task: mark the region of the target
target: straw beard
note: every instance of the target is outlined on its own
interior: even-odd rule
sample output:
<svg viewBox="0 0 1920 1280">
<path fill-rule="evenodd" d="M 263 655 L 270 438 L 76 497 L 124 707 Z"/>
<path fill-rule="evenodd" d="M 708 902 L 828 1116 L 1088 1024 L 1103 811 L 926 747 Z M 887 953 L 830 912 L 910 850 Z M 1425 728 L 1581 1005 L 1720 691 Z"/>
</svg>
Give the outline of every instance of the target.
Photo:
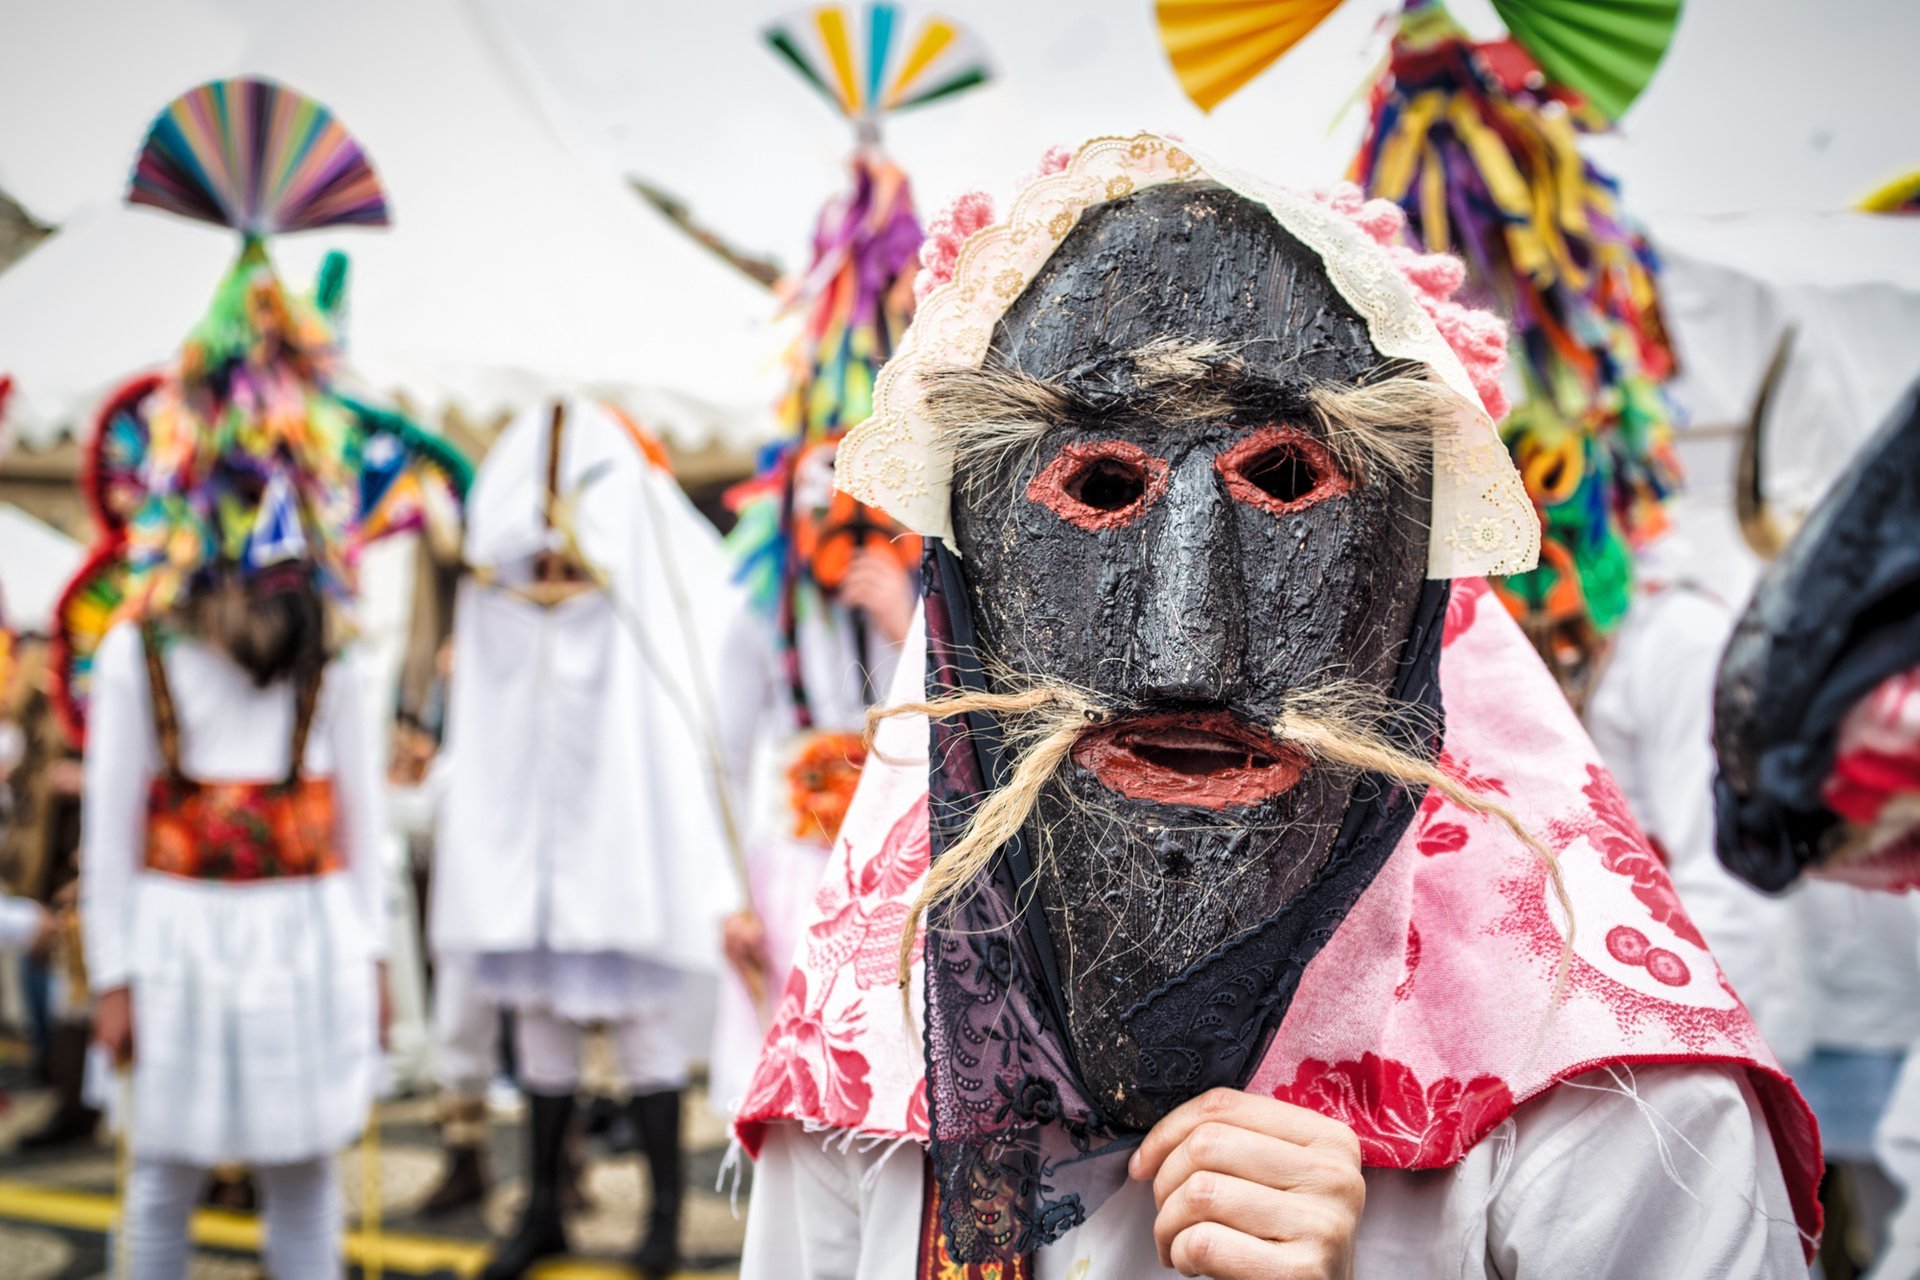
<svg viewBox="0 0 1920 1280">
<path fill-rule="evenodd" d="M 870 730 L 888 717 L 918 713 L 940 721 L 979 711 L 998 716 L 1014 760 L 1009 783 L 983 799 L 961 838 L 935 862 L 909 914 L 900 939 L 900 980 L 904 989 L 921 927 L 943 928 L 978 885 L 998 850 L 1019 831 L 1028 834 L 1037 870 L 1021 893 L 1037 893 L 1062 950 L 1076 1023 L 1112 1022 L 1115 987 L 1102 976 L 1125 970 L 1145 954 L 1160 971 L 1178 974 L 1200 957 L 1163 951 L 1167 940 L 1194 938 L 1193 921 L 1185 918 L 1142 930 L 1134 916 L 1138 896 L 1148 907 L 1198 914 L 1213 922 L 1203 933 L 1213 947 L 1228 943 L 1272 918 L 1311 877 L 1319 862 L 1296 862 L 1275 877 L 1262 874 L 1272 838 L 1301 807 L 1302 788 L 1350 788 L 1361 773 L 1379 774 L 1415 791 L 1436 790 L 1454 804 L 1497 821 L 1541 859 L 1568 920 L 1573 919 L 1555 856 L 1506 806 L 1447 777 L 1433 760 L 1399 745 L 1385 724 L 1394 711 L 1376 691 L 1339 677 L 1290 693 L 1281 717 L 1267 728 L 1275 755 L 1295 755 L 1306 765 L 1298 786 L 1266 803 L 1241 808 L 1169 814 L 1162 830 L 1183 829 L 1191 842 L 1172 855 L 1137 835 L 1138 816 L 1074 761 L 1076 745 L 1143 710 L 1100 701 L 1085 690 L 1001 672 L 994 681 L 1004 692 L 959 694 L 869 711 Z M 1127 886 L 1117 891 L 1075 895 L 1077 911 L 1066 911 L 1060 886 L 1074 882 Z M 1097 841 L 1059 839 L 1059 828 L 1070 813 L 1075 827 L 1104 833 Z M 1104 903 L 1110 911 L 1088 920 L 1086 903 Z M 1129 1045 L 1115 1043 L 1081 1049 L 1125 1053 Z M 1169 884 L 1175 892 L 1154 894 L 1156 883 Z M 1327 842 L 1312 842 L 1324 856 Z"/>
</svg>

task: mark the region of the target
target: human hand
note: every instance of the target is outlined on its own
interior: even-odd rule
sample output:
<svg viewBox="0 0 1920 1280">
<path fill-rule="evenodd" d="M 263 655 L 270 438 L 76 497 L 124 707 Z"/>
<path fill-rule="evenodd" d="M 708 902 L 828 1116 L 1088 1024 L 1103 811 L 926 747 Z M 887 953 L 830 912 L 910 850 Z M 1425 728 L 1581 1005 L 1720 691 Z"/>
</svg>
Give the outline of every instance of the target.
<svg viewBox="0 0 1920 1280">
<path fill-rule="evenodd" d="M 133 1019 L 129 987 L 124 985 L 96 995 L 93 1019 L 93 1040 L 105 1048 L 116 1066 L 131 1066 L 135 1049 Z"/>
<path fill-rule="evenodd" d="M 1346 1125 L 1277 1099 L 1219 1087 L 1185 1103 L 1155 1125 L 1130 1160 L 1129 1175 L 1152 1183 L 1157 1210 L 1154 1233 L 1162 1264 L 1188 1276 L 1204 1275 L 1220 1280 L 1351 1280 L 1354 1241 L 1365 1198 L 1359 1141 Z"/>
<path fill-rule="evenodd" d="M 45 778 L 50 791 L 64 797 L 76 797 L 82 794 L 84 787 L 84 767 L 81 761 L 76 759 L 60 758 L 49 762 L 45 767 Z"/>
<path fill-rule="evenodd" d="M 903 641 L 911 622 L 914 605 L 914 591 L 910 572 L 891 555 L 863 549 L 854 556 L 840 585 L 837 598 L 845 607 L 862 611 L 886 641 L 896 645 Z"/>
<path fill-rule="evenodd" d="M 750 909 L 743 909 L 725 918 L 722 928 L 723 951 L 730 966 L 743 983 L 756 1006 L 763 1006 L 767 991 L 770 963 L 767 953 L 767 940 L 763 921 Z"/>
</svg>

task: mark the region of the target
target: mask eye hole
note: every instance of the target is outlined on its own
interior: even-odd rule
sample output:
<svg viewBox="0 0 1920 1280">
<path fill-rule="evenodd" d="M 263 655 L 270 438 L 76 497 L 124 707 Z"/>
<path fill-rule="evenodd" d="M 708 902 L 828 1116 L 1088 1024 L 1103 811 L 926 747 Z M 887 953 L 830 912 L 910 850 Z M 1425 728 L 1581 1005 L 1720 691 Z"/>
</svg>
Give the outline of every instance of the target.
<svg viewBox="0 0 1920 1280">
<path fill-rule="evenodd" d="M 1167 486 L 1167 463 L 1124 440 L 1067 444 L 1029 485 L 1027 496 L 1065 520 L 1091 532 L 1120 527 L 1140 516 Z"/>
<path fill-rule="evenodd" d="M 1066 492 L 1084 505 L 1103 512 L 1118 512 L 1130 507 L 1145 495 L 1147 478 L 1142 468 L 1133 463 L 1112 457 L 1100 457 L 1080 469 L 1066 484 Z"/>
<path fill-rule="evenodd" d="M 1279 515 L 1293 514 L 1328 498 L 1341 496 L 1350 491 L 1351 483 L 1339 469 L 1326 447 L 1298 429 L 1267 425 L 1217 457 L 1215 464 L 1233 498 Z"/>
</svg>

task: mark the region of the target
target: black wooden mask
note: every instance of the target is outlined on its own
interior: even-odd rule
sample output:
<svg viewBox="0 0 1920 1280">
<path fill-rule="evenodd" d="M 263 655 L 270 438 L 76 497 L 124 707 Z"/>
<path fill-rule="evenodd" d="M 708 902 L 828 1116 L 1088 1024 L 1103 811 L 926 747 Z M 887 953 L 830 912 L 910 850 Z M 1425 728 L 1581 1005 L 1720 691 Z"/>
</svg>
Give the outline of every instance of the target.
<svg viewBox="0 0 1920 1280">
<path fill-rule="evenodd" d="M 1019 450 L 956 467 L 953 512 L 964 604 L 989 687 L 1023 679 L 1073 684 L 1126 714 L 1081 738 L 1070 763 L 1043 791 L 1025 830 L 1073 1058 L 1089 1101 L 1121 1129 L 1141 1129 L 1205 1086 L 1244 1083 L 1290 998 L 1299 974 L 1390 853 L 1420 797 L 1375 777 L 1310 767 L 1267 734 L 1293 692 L 1347 679 L 1404 704 L 1431 703 L 1446 585 L 1426 581 L 1429 477 L 1355 464 L 1352 450 L 1317 435 L 1307 396 L 1314 383 L 1353 384 L 1383 372 L 1363 321 L 1334 290 L 1320 261 L 1257 204 L 1210 183 L 1163 184 L 1091 209 L 1001 320 L 987 365 L 1032 379 L 1053 395 L 1056 420 Z M 1435 750 L 1429 720 L 1421 754 Z"/>
</svg>

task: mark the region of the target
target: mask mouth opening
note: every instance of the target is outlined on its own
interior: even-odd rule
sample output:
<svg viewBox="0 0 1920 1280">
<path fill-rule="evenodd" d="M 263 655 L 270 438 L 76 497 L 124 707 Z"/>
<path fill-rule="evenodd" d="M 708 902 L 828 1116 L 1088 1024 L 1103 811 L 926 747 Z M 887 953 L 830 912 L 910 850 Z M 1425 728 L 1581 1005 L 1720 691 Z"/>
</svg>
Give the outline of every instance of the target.
<svg viewBox="0 0 1920 1280">
<path fill-rule="evenodd" d="M 1130 798 L 1215 809 L 1257 804 L 1289 791 L 1306 771 L 1307 757 L 1224 710 L 1135 715 L 1118 719 L 1084 735 L 1074 748 L 1074 761 L 1091 772 L 1105 788 Z"/>
</svg>

